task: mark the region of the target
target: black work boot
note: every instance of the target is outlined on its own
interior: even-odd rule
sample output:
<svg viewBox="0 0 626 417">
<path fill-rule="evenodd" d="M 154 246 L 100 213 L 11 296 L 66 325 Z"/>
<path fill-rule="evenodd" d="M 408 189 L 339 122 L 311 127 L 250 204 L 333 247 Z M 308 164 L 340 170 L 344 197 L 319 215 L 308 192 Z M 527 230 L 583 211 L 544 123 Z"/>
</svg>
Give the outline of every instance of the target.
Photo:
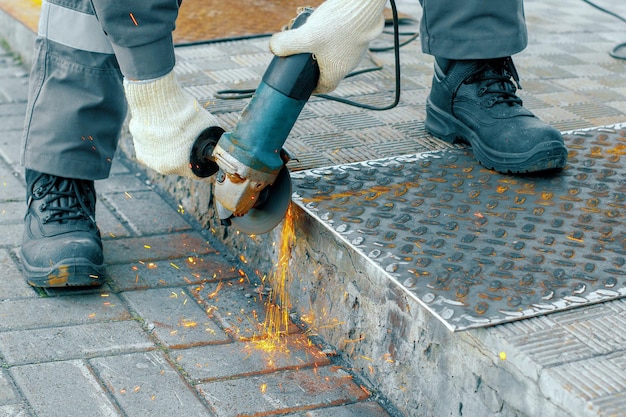
<svg viewBox="0 0 626 417">
<path fill-rule="evenodd" d="M 503 173 L 527 173 L 551 169 L 561 169 L 567 164 L 567 150 L 559 131 L 543 122 L 522 106 L 522 101 L 516 94 L 516 89 L 520 88 L 518 76 L 511 57 L 488 60 L 449 61 L 449 65 L 443 70 L 436 61 L 431 91 L 426 106 L 425 129 L 435 136 L 449 142 L 462 141 L 471 145 L 475 158 L 485 167 Z"/>
<path fill-rule="evenodd" d="M 26 169 L 27 195 L 27 210 L 24 220 L 24 233 L 20 254 L 27 281 L 31 286 L 40 287 L 90 286 L 103 284 L 104 262 L 100 233 L 95 221 L 96 196 L 93 181 L 71 179 L 49 175 Z"/>
</svg>

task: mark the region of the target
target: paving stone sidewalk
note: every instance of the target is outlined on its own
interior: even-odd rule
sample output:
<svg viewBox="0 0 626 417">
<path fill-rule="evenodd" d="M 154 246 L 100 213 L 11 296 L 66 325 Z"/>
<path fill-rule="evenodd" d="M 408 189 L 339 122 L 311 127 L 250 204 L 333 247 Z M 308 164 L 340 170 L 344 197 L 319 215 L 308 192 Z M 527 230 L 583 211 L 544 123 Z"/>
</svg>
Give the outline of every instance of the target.
<svg viewBox="0 0 626 417">
<path fill-rule="evenodd" d="M 36 290 L 28 286 L 21 276 L 17 249 L 20 245 L 25 189 L 19 158 L 22 127 L 27 98 L 28 72 L 7 50 L 0 49 L 0 298 L 0 416 L 72 417 L 111 416 L 197 416 L 286 415 L 293 417 L 387 416 L 393 413 L 371 389 L 361 385 L 347 366 L 326 355 L 322 343 L 314 343 L 294 325 L 283 349 L 273 354 L 260 349 L 249 339 L 258 334 L 265 317 L 264 299 L 252 266 L 222 248 L 207 230 L 203 230 L 176 204 L 141 177 L 129 162 L 116 158 L 110 179 L 97 182 L 98 200 L 97 216 L 104 240 L 109 275 L 105 286 L 95 290 Z"/>
</svg>

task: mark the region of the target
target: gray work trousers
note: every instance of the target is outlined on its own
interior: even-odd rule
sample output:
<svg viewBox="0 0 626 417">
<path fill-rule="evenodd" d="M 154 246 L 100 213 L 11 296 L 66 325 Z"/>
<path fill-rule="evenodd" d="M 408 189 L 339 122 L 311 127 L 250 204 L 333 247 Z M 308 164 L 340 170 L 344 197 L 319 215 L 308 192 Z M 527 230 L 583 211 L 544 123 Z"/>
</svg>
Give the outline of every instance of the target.
<svg viewBox="0 0 626 417">
<path fill-rule="evenodd" d="M 23 139 L 22 163 L 26 168 L 59 176 L 92 180 L 108 177 L 127 109 L 123 88 L 123 76 L 137 80 L 157 78 L 170 72 L 175 64 L 172 36 L 179 7 L 179 0 L 144 0 L 131 2 L 103 0 L 46 0 L 42 6 L 30 80 L 29 95 Z"/>
<path fill-rule="evenodd" d="M 59 176 L 89 180 L 102 179 L 108 176 L 126 112 L 126 104 L 122 82 L 124 77 L 136 80 L 157 78 L 171 71 L 175 63 L 172 40 L 179 4 L 179 0 L 145 0 L 132 2 L 103 0 L 48 0 L 43 3 L 30 81 L 29 98 L 24 131 L 22 163 L 26 168 Z M 477 0 L 420 0 L 423 10 L 420 33 L 423 52 L 439 57 L 451 59 L 484 59 L 510 56 L 524 49 L 528 43 L 522 0 L 491 1 Z"/>
</svg>

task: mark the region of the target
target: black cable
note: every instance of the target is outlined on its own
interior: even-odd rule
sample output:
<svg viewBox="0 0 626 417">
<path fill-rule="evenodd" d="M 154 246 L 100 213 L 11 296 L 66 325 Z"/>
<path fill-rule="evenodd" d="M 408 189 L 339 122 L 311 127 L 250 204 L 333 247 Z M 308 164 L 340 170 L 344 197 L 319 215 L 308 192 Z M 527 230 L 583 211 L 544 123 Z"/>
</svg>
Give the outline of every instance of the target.
<svg viewBox="0 0 626 417">
<path fill-rule="evenodd" d="M 394 101 L 390 104 L 386 106 L 380 107 L 373 106 L 334 96 L 322 94 L 317 96 L 330 100 L 353 106 L 359 108 L 376 111 L 382 111 L 394 108 L 399 103 L 401 90 L 400 56 L 399 25 L 399 19 L 396 5 L 394 0 L 390 0 L 392 12 L 393 27 L 394 47 L 395 75 L 395 92 Z"/>
<path fill-rule="evenodd" d="M 626 24 L 626 19 L 619 15 L 594 3 L 589 0 L 581 0 L 591 6 L 620 20 Z M 620 49 L 626 47 L 626 41 L 625 43 L 621 43 L 615 46 L 609 53 L 610 56 L 616 59 L 626 60 L 626 55 L 620 55 L 616 52 Z"/>
<path fill-rule="evenodd" d="M 226 89 L 224 90 L 219 90 L 214 94 L 215 98 L 226 100 L 239 99 L 251 98 L 257 90 L 255 89 Z"/>
<path fill-rule="evenodd" d="M 416 33 L 402 33 L 399 35 L 404 36 L 409 36 L 409 38 L 403 41 L 399 45 L 400 48 L 407 45 L 412 42 L 419 37 L 419 33 L 415 32 Z M 388 47 L 371 47 L 370 46 L 369 51 L 374 52 L 382 52 L 390 50 L 395 48 L 395 44 L 394 46 Z M 390 32 L 382 32 L 387 34 Z"/>
<path fill-rule="evenodd" d="M 394 101 L 387 106 L 379 107 L 368 105 L 343 98 L 324 94 L 320 94 L 315 96 L 329 100 L 338 102 L 359 108 L 376 111 L 382 111 L 391 109 L 397 106 L 400 100 L 401 88 L 400 53 L 400 48 L 416 39 L 419 33 L 409 33 L 410 38 L 402 43 L 400 43 L 399 19 L 395 0 L 390 0 L 392 13 L 393 35 L 393 47 L 370 48 L 370 50 L 376 52 L 394 49 L 395 73 L 395 92 Z M 222 90 L 216 92 L 215 97 L 222 99 L 241 99 L 253 97 L 255 90 L 253 89 L 240 90 L 228 89 Z M 347 74 L 345 78 L 351 77 L 365 73 L 381 70 L 382 66 L 367 68 Z"/>
<path fill-rule="evenodd" d="M 410 43 L 419 37 L 419 32 L 398 32 L 400 36 L 408 36 L 408 38 L 400 43 L 399 46 L 400 48 Z M 374 47 L 370 46 L 369 51 L 374 52 L 381 52 L 390 50 L 394 49 L 394 45 L 390 46 L 384 47 Z M 407 23 L 418 24 L 420 21 L 406 17 L 398 18 L 398 25 L 401 23 Z M 394 31 L 383 30 L 382 34 L 394 34 Z"/>
</svg>

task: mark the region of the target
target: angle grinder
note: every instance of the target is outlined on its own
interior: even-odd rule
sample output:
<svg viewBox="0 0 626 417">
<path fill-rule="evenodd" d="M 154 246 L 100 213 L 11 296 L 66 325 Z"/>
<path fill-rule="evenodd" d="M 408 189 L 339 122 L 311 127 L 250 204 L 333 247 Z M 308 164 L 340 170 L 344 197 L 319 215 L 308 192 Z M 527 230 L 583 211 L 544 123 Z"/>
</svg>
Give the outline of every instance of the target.
<svg viewBox="0 0 626 417">
<path fill-rule="evenodd" d="M 208 177 L 215 174 L 214 196 L 217 214 L 222 223 L 226 225 L 232 224 L 236 229 L 248 234 L 262 234 L 268 232 L 278 225 L 285 216 L 291 200 L 291 180 L 287 164 L 289 157 L 283 146 L 297 119 L 318 83 L 319 69 L 312 54 L 298 54 L 286 57 L 273 57 L 255 93 L 239 118 L 233 132 L 225 132 L 219 127 L 213 126 L 202 132 L 192 147 L 190 158 L 191 169 L 198 177 Z M 306 7 L 301 9 L 289 28 L 296 28 L 304 24 L 314 9 Z"/>
</svg>

